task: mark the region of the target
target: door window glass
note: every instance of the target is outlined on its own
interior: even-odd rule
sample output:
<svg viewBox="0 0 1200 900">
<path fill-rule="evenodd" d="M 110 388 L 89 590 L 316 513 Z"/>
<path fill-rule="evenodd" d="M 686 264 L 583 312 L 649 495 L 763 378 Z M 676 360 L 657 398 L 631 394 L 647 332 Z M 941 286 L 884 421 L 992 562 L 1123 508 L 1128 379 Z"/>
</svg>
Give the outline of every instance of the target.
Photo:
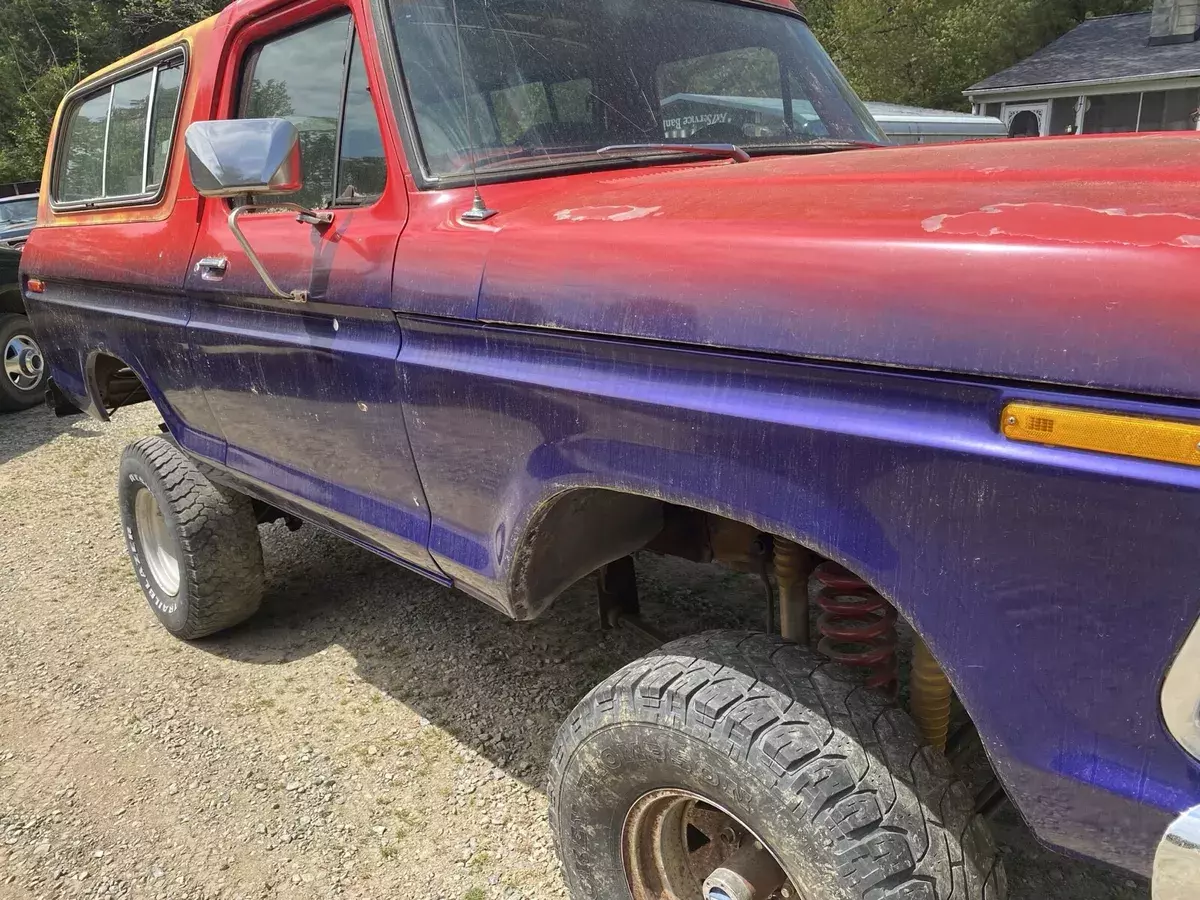
<svg viewBox="0 0 1200 900">
<path fill-rule="evenodd" d="M 367 77 L 365 62 L 360 44 L 356 36 L 351 55 L 340 147 L 338 170 L 338 202 L 361 200 L 381 195 L 386 183 L 386 165 L 381 131 Z"/>
<path fill-rule="evenodd" d="M 387 174 L 381 133 L 367 77 L 365 62 L 347 13 L 299 29 L 259 44 L 250 54 L 243 75 L 243 99 L 240 112 L 242 118 L 284 118 L 294 123 L 299 134 L 303 187 L 297 192 L 272 197 L 311 208 L 326 208 L 338 203 L 361 202 L 382 193 Z"/>
<path fill-rule="evenodd" d="M 330 206 L 334 195 L 334 173 L 337 127 L 341 104 L 342 80 L 337 73 L 343 72 L 351 17 L 346 14 L 325 20 L 263 43 L 251 55 L 243 79 L 244 97 L 241 118 L 283 118 L 293 122 L 299 134 L 301 165 L 304 183 L 299 191 L 273 198 L 315 208 Z"/>
</svg>

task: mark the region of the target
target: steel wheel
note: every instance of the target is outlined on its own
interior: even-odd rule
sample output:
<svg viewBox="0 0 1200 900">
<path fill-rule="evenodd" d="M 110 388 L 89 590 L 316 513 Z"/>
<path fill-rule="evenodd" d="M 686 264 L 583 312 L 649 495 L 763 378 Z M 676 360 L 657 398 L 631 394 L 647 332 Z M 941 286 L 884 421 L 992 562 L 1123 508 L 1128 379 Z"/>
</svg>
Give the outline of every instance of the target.
<svg viewBox="0 0 1200 900">
<path fill-rule="evenodd" d="M 180 564 L 176 542 L 152 492 L 144 487 L 137 492 L 134 505 L 135 519 L 141 554 L 159 587 L 172 598 L 178 594 L 180 585 Z"/>
<path fill-rule="evenodd" d="M 735 817 L 701 796 L 683 790 L 660 790 L 646 794 L 629 810 L 623 829 L 622 852 L 627 878 L 634 900 L 764 900 L 799 897 L 772 851 Z M 732 885 L 726 875 L 749 875 L 746 885 L 734 878 Z M 721 884 L 709 884 L 706 893 L 705 882 L 715 880 Z"/>
<path fill-rule="evenodd" d="M 42 354 L 35 340 L 29 334 L 19 333 L 10 338 L 4 349 L 4 368 L 5 374 L 12 384 L 20 390 L 30 390 L 36 387 L 42 378 L 44 365 Z"/>
</svg>

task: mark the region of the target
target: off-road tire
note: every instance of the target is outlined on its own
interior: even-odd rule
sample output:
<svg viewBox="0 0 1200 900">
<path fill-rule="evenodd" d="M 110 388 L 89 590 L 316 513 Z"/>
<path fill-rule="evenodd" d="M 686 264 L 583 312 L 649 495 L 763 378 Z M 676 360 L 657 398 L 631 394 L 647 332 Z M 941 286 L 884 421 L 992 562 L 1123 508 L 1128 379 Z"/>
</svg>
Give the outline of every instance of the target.
<svg viewBox="0 0 1200 900">
<path fill-rule="evenodd" d="M 618 671 L 584 697 L 564 724 L 552 750 L 549 780 L 549 819 L 572 898 L 579 900 L 629 900 L 621 849 L 622 829 L 628 810 L 650 791 L 671 788 L 701 795 L 733 815 L 765 841 L 806 900 L 1004 900 L 1007 894 L 1004 871 L 986 824 L 974 813 L 973 799 L 941 754 L 923 743 L 910 716 L 840 667 L 823 661 L 812 651 L 762 634 L 711 632 L 676 641 Z"/>
<path fill-rule="evenodd" d="M 141 439 L 126 447 L 121 461 L 118 491 L 123 531 L 135 574 L 156 617 L 175 636 L 189 641 L 235 626 L 258 611 L 264 588 L 264 564 L 255 515 L 249 498 L 210 481 L 191 460 L 166 439 L 155 437 Z M 137 494 L 143 489 L 151 491 L 177 544 L 181 585 L 173 598 L 158 584 L 149 565 L 142 560 L 134 505 Z"/>
<path fill-rule="evenodd" d="M 2 367 L 4 351 L 11 339 L 18 335 L 23 335 L 35 341 L 29 320 L 26 316 L 12 313 L 0 313 L 0 411 L 8 412 L 28 409 L 43 402 L 46 388 L 46 379 L 44 371 L 40 379 L 28 388 L 21 388 L 12 382 Z"/>
</svg>

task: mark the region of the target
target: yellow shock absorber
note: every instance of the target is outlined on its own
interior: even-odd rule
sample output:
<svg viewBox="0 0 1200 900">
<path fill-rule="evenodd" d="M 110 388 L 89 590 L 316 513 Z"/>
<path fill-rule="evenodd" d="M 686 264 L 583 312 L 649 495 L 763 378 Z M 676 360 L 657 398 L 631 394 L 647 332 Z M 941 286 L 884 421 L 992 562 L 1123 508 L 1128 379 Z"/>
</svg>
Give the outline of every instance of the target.
<svg viewBox="0 0 1200 900">
<path fill-rule="evenodd" d="M 910 711 L 927 743 L 941 751 L 945 750 L 949 726 L 952 690 L 948 678 L 922 639 L 917 638 L 914 644 L 909 688 L 910 694 Z"/>
<path fill-rule="evenodd" d="M 784 538 L 776 537 L 774 541 L 774 567 L 779 591 L 781 636 L 804 646 L 809 643 L 809 621 L 807 583 L 812 567 L 812 554 L 800 545 Z"/>
</svg>

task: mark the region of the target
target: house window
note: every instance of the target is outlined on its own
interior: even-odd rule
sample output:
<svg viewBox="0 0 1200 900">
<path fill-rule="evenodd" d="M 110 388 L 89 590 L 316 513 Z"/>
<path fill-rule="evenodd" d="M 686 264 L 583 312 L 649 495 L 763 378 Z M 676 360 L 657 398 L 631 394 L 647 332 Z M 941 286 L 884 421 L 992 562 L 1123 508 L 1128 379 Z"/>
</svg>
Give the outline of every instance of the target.
<svg viewBox="0 0 1200 900">
<path fill-rule="evenodd" d="M 1001 103 L 987 103 L 984 108 L 983 114 L 987 116 L 998 118 L 1002 118 L 1003 104 Z"/>
<path fill-rule="evenodd" d="M 1144 93 L 1141 115 L 1137 131 L 1171 131 L 1192 130 L 1196 129 L 1196 120 L 1192 117 L 1200 101 L 1200 90 L 1191 89 L 1151 92 Z"/>
<path fill-rule="evenodd" d="M 55 203 L 92 205 L 153 199 L 159 191 L 177 117 L 183 73 L 183 56 L 178 54 L 73 102 L 67 113 L 64 135 L 59 149 L 52 196 Z"/>
<path fill-rule="evenodd" d="M 1083 131 L 1090 134 L 1101 133 L 1136 132 L 1141 98 L 1139 93 L 1093 96 L 1088 99 L 1088 108 L 1085 115 Z"/>
<path fill-rule="evenodd" d="M 1050 135 L 1060 135 L 1075 134 L 1076 126 L 1078 97 L 1054 98 L 1051 106 Z"/>
</svg>

